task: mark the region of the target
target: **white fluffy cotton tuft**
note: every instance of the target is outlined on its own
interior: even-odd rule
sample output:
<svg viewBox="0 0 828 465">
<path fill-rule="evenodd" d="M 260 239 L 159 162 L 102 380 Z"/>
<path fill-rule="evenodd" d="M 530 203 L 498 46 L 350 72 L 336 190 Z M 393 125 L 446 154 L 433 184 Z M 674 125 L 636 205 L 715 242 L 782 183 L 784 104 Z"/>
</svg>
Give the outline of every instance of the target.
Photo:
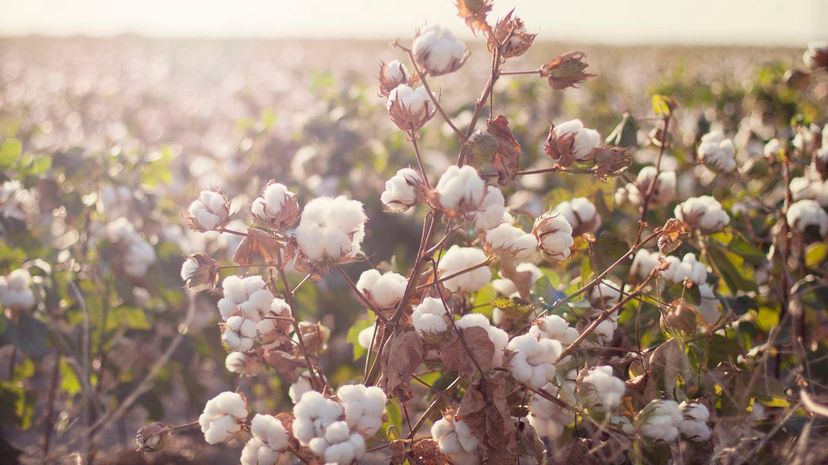
<svg viewBox="0 0 828 465">
<path fill-rule="evenodd" d="M 347 258 L 351 258 L 361 253 L 361 244 L 365 234 L 364 226 L 367 219 L 361 202 L 348 199 L 342 195 L 336 198 L 320 197 L 309 202 L 302 212 L 299 224 L 296 230 L 296 238 L 301 252 L 307 259 L 313 262 L 335 262 Z"/>
<path fill-rule="evenodd" d="M 412 45 L 412 50 L 416 63 L 429 74 L 436 76 L 445 74 L 455 71 L 461 67 L 468 56 L 468 52 L 464 43 L 456 38 L 448 29 L 438 25 L 429 25 L 417 33 Z"/>
<path fill-rule="evenodd" d="M 676 218 L 682 221 L 692 229 L 697 228 L 703 233 L 707 234 L 717 232 L 721 230 L 730 223 L 730 218 L 716 199 L 710 196 L 691 197 L 675 207 L 674 212 Z"/>
<path fill-rule="evenodd" d="M 470 247 L 461 247 L 453 244 L 441 259 L 438 268 L 441 276 L 446 277 L 483 263 L 487 261 L 487 256 L 481 249 Z M 484 265 L 470 271 L 466 271 L 443 282 L 444 287 L 453 293 L 463 293 L 474 292 L 488 283 L 491 279 L 491 271 L 488 266 Z"/>
<path fill-rule="evenodd" d="M 712 131 L 702 137 L 697 153 L 702 162 L 713 171 L 727 173 L 732 172 L 736 167 L 736 162 L 734 157 L 735 149 L 732 140 L 725 137 L 721 131 Z"/>
<path fill-rule="evenodd" d="M 216 444 L 229 441 L 242 431 L 242 425 L 247 419 L 247 408 L 246 401 L 242 395 L 234 392 L 223 392 L 206 403 L 203 413 L 199 417 L 198 421 L 207 443 Z"/>
</svg>

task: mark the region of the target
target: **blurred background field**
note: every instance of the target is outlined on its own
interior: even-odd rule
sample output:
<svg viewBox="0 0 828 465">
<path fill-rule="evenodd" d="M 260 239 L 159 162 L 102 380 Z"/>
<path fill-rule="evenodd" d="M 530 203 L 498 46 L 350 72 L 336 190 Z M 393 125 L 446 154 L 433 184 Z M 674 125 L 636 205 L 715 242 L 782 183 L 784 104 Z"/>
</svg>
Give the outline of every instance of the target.
<svg viewBox="0 0 828 465">
<path fill-rule="evenodd" d="M 12 375 L 3 392 L 1 461 L 13 462 L 17 449 L 23 461 L 42 448 L 43 424 L 49 418 L 57 425 L 52 441 L 56 463 L 75 463 L 72 455 L 61 455 L 61 443 L 77 434 L 84 421 L 93 423 L 130 394 L 170 342 L 187 309 L 178 273 L 183 255 L 204 250 L 228 261 L 236 244 L 230 239 L 187 232 L 179 215 L 199 189 L 218 185 L 240 205 L 249 204 L 269 179 L 277 179 L 299 192 L 302 198 L 345 192 L 365 202 L 369 217 L 367 251 L 372 263 L 409 260 L 419 233 L 417 218 L 382 214 L 378 194 L 389 175 L 413 160 L 403 135 L 395 129 L 375 88 L 379 62 L 399 57 L 384 41 L 332 40 L 242 40 L 150 39 L 128 35 L 105 39 L 28 37 L 0 39 L 0 164 L 11 173 L 34 193 L 36 207 L 20 202 L 24 223 L 5 220 L 0 262 L 10 269 L 38 257 L 55 269 L 55 288 L 66 290 L 76 273 L 83 273 L 86 299 L 111 313 L 91 316 L 95 402 L 84 402 L 85 390 L 67 358 L 58 358 L 43 336 L 33 337 L 27 353 L 13 355 L 11 345 L 0 349 L 2 364 Z M 785 84 L 784 73 L 801 59 L 802 48 L 666 46 L 609 46 L 539 42 L 530 52 L 508 64 L 510 70 L 534 69 L 565 50 L 583 50 L 596 77 L 578 90 L 554 93 L 541 78 L 506 79 L 497 86 L 496 102 L 501 102 L 525 151 L 527 167 L 538 161 L 549 122 L 578 117 L 607 136 L 626 111 L 647 121 L 652 93 L 671 94 L 682 103 L 681 128 L 693 141 L 699 124 L 716 119 L 731 133 L 746 132 L 739 156 L 749 159 L 750 140 L 773 123 L 787 124 L 794 115 L 824 116 L 825 82 L 813 89 L 814 99 L 797 99 Z M 155 382 L 121 418 L 105 424 L 95 439 L 104 463 L 231 463 L 239 453 L 229 448 L 204 448 L 197 430 L 179 435 L 166 451 L 149 457 L 131 453 L 133 431 L 150 419 L 179 424 L 195 419 L 207 399 L 235 381 L 223 368 L 213 295 L 202 295 L 189 333 Z M 339 369 L 330 378 L 346 379 L 359 369 L 352 361 L 357 302 L 342 297 L 347 289 L 340 277 L 330 275 L 318 288 L 304 287 L 299 297 L 305 317 L 322 319 L 335 333 L 324 366 Z M 129 278 L 117 270 L 118 252 L 93 239 L 111 220 L 126 216 L 155 248 L 158 258 L 144 278 Z M 483 47 L 474 42 L 470 61 L 457 73 L 432 81 L 460 125 L 470 117 L 470 104 L 490 72 Z M 62 319 L 48 338 L 75 340 L 84 325 L 78 302 L 59 301 L 57 296 L 44 295 L 44 318 Z M 435 174 L 449 163 L 458 146 L 437 117 L 426 129 L 427 163 Z M 241 380 L 271 408 L 282 403 L 286 389 L 275 376 Z M 549 203 L 569 181 L 525 176 L 522 187 L 533 193 L 527 202 Z M 60 391 L 49 394 L 53 373 L 60 373 Z M 35 400 L 52 395 L 54 411 Z M 240 211 L 236 227 L 242 228 L 250 213 Z M 24 383 L 34 394 L 23 395 L 15 383 Z M 611 180 L 605 189 L 609 196 L 616 186 Z M 354 276 L 368 265 L 354 266 Z"/>
</svg>

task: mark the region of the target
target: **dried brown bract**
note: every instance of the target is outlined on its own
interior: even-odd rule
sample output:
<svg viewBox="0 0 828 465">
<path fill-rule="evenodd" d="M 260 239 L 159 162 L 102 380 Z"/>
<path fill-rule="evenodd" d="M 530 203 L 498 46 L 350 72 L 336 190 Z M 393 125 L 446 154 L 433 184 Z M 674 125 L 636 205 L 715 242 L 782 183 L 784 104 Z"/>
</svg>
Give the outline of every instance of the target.
<svg viewBox="0 0 828 465">
<path fill-rule="evenodd" d="M 516 57 L 522 55 L 533 45 L 536 35 L 528 33 L 522 20 L 516 16 L 513 17 L 514 9 L 496 23 L 493 36 L 490 36 L 487 42 L 487 46 L 490 52 L 493 52 L 499 45 L 502 58 Z"/>
<path fill-rule="evenodd" d="M 493 4 L 493 0 L 456 0 L 455 5 L 458 11 L 458 17 L 463 18 L 468 26 L 475 35 L 480 31 L 488 31 L 492 29 L 486 20 L 487 14 L 492 11 Z"/>
<path fill-rule="evenodd" d="M 505 116 L 501 115 L 489 123 L 488 128 L 488 132 L 495 137 L 497 144 L 497 149 L 492 157 L 491 162 L 498 175 L 498 183 L 502 185 L 508 184 L 514 180 L 518 167 L 519 159 L 522 153 L 520 145 L 514 137 L 509 127 L 509 123 Z"/>
<path fill-rule="evenodd" d="M 593 152 L 593 156 L 595 164 L 594 171 L 596 176 L 605 180 L 608 176 L 613 176 L 618 175 L 626 171 L 632 163 L 632 157 L 629 151 L 621 147 L 601 147 Z"/>
<path fill-rule="evenodd" d="M 662 232 L 657 241 L 659 250 L 660 253 L 664 255 L 668 254 L 678 248 L 684 239 L 689 235 L 684 223 L 675 218 L 670 218 L 662 228 Z"/>
</svg>

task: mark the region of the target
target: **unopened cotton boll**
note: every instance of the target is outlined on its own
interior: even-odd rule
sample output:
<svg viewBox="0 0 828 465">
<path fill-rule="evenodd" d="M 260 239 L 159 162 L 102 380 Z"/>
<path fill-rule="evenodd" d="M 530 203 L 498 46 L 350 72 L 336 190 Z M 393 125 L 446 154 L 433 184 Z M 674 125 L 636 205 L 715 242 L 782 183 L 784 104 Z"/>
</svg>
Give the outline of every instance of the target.
<svg viewBox="0 0 828 465">
<path fill-rule="evenodd" d="M 470 271 L 463 271 L 475 266 L 483 264 L 488 258 L 482 249 L 452 245 L 441 259 L 438 268 L 441 276 L 445 277 L 462 272 L 458 275 L 444 281 L 443 284 L 448 291 L 455 293 L 465 293 L 477 291 L 491 280 L 491 271 L 487 265 L 480 266 Z"/>
<path fill-rule="evenodd" d="M 457 329 L 464 329 L 476 327 L 480 328 L 486 331 L 488 337 L 494 346 L 494 352 L 492 358 L 492 366 L 496 368 L 503 366 L 504 354 L 509 338 L 508 334 L 501 329 L 491 325 L 489 321 L 485 316 L 480 314 L 471 313 L 463 316 L 456 323 Z"/>
<path fill-rule="evenodd" d="M 434 422 L 431 429 L 432 438 L 437 441 L 441 453 L 449 457 L 452 463 L 459 465 L 473 465 L 479 463 L 477 451 L 479 442 L 469 427 L 464 421 L 452 416 L 446 416 Z"/>
<path fill-rule="evenodd" d="M 593 367 L 581 381 L 578 392 L 582 400 L 586 406 L 600 410 L 605 411 L 611 410 L 619 406 L 625 391 L 625 385 L 623 381 L 613 375 L 612 367 L 604 365 Z"/>
<path fill-rule="evenodd" d="M 385 189 L 381 195 L 381 201 L 387 210 L 393 212 L 403 212 L 407 211 L 412 207 L 417 204 L 419 197 L 418 193 L 423 187 L 423 181 L 419 173 L 415 170 L 411 168 L 404 168 L 397 171 L 395 175 L 385 182 Z"/>
<path fill-rule="evenodd" d="M 577 235 L 594 232 L 601 226 L 601 219 L 594 204 L 585 198 L 579 197 L 571 200 L 562 202 L 555 206 L 554 210 L 560 213 L 570 224 L 573 230 L 573 235 Z"/>
<path fill-rule="evenodd" d="M 554 210 L 551 210 L 538 217 L 533 226 L 532 232 L 538 240 L 540 250 L 545 258 L 551 260 L 563 260 L 569 257 L 574 240 L 572 237 L 572 226 L 561 214 Z"/>
<path fill-rule="evenodd" d="M 444 305 L 441 299 L 432 297 L 425 297 L 422 302 L 415 307 L 411 315 L 412 323 L 417 333 L 422 337 L 439 334 L 445 332 L 448 328 L 448 319 Z"/>
<path fill-rule="evenodd" d="M 384 392 L 377 386 L 367 387 L 361 384 L 341 386 L 337 391 L 337 396 L 340 400 L 344 408 L 346 421 L 350 428 L 368 438 L 374 435 L 382 425 L 387 398 Z"/>
<path fill-rule="evenodd" d="M 675 207 L 674 212 L 676 218 L 682 221 L 691 229 L 698 229 L 703 233 L 707 234 L 717 232 L 721 230 L 730 223 L 730 218 L 716 199 L 710 196 L 691 197 Z"/>
<path fill-rule="evenodd" d="M 201 232 L 219 228 L 227 223 L 229 216 L 229 202 L 226 196 L 219 191 L 211 190 L 204 190 L 199 195 L 197 199 L 191 203 L 187 210 L 186 219 L 188 225 L 191 229 Z"/>
<path fill-rule="evenodd" d="M 361 252 L 361 244 L 365 235 L 364 226 L 367 219 L 361 202 L 348 199 L 342 195 L 336 198 L 322 197 L 312 200 L 307 204 L 302 212 L 299 224 L 295 231 L 297 243 L 303 256 L 312 262 L 335 262 L 345 258 L 354 257 Z"/>
<path fill-rule="evenodd" d="M 464 43 L 456 38 L 447 28 L 437 25 L 429 25 L 417 33 L 412 45 L 412 50 L 416 63 L 430 75 L 437 76 L 453 72 L 460 68 L 468 57 L 468 52 Z"/>
<path fill-rule="evenodd" d="M 555 139 L 559 148 L 563 145 L 565 149 L 568 153 L 557 158 L 563 158 L 568 156 L 577 161 L 587 161 L 591 159 L 594 150 L 599 147 L 601 140 L 601 136 L 596 130 L 585 127 L 581 120 L 577 119 L 573 119 L 554 126 L 551 131 L 550 135 L 550 139 Z M 568 144 L 562 144 L 563 140 L 572 141 Z M 552 153 L 551 156 L 556 159 L 555 153 Z"/>
<path fill-rule="evenodd" d="M 233 392 L 223 392 L 206 403 L 203 413 L 199 417 L 198 421 L 206 442 L 210 444 L 216 444 L 229 441 L 242 431 L 242 427 L 247 417 L 247 406 L 245 398 L 240 394 Z"/>
<path fill-rule="evenodd" d="M 251 426 L 250 430 L 252 437 L 246 444 L 241 453 L 241 465 L 275 465 L 279 460 L 283 452 L 287 450 L 289 446 L 289 437 L 288 433 L 280 421 L 276 418 L 270 415 L 255 414 L 251 422 Z"/>
<path fill-rule="evenodd" d="M 712 170 L 725 173 L 732 172 L 736 167 L 736 162 L 734 157 L 735 149 L 732 140 L 725 137 L 721 131 L 712 131 L 702 137 L 697 153 L 703 164 Z"/>
<path fill-rule="evenodd" d="M 467 165 L 460 167 L 452 165 L 445 172 L 439 180 L 435 190 L 440 206 L 454 214 L 470 213 L 478 210 L 481 206 L 487 193 L 487 189 L 485 183 L 474 167 Z"/>
<path fill-rule="evenodd" d="M 401 84 L 391 91 L 386 102 L 386 107 L 393 122 L 401 129 L 405 131 L 417 131 L 428 121 L 433 117 L 436 112 L 436 108 L 427 91 L 422 85 L 414 89 L 405 84 Z"/>
<path fill-rule="evenodd" d="M 635 277 L 642 280 L 647 278 L 652 271 L 654 269 L 660 264 L 660 253 L 656 251 L 649 251 L 645 249 L 640 249 L 636 252 L 631 265 L 630 274 Z"/>
<path fill-rule="evenodd" d="M 537 248 L 538 242 L 535 236 L 507 223 L 504 223 L 486 232 L 485 241 L 487 249 L 496 255 L 508 257 L 518 260 L 522 260 L 531 257 Z"/>
<path fill-rule="evenodd" d="M 662 276 L 666 279 L 675 283 L 683 283 L 685 280 L 697 285 L 704 283 L 707 278 L 707 271 L 705 265 L 697 260 L 695 254 L 687 252 L 681 260 L 673 256 L 666 257 L 666 260 L 669 265 L 666 269 L 661 272 Z"/>
<path fill-rule="evenodd" d="M 675 401 L 669 400 L 652 400 L 639 414 L 639 429 L 642 435 L 646 438 L 656 442 L 671 442 L 677 438 L 679 434 L 678 426 L 682 423 L 683 417 L 678 405 Z"/>
<path fill-rule="evenodd" d="M 540 388 L 553 379 L 556 372 L 556 363 L 563 349 L 560 342 L 554 339 L 540 339 L 530 334 L 525 334 L 514 338 L 507 344 L 507 349 L 513 353 L 509 363 L 509 369 L 513 377 L 519 382 L 524 383 L 533 388 Z"/>
<path fill-rule="evenodd" d="M 482 203 L 479 209 L 474 215 L 474 226 L 479 231 L 486 231 L 494 228 L 504 222 L 504 216 L 507 214 L 505 204 L 505 200 L 501 190 L 497 187 L 489 185 L 486 189 L 486 193 Z"/>
<path fill-rule="evenodd" d="M 828 215 L 818 202 L 809 199 L 805 199 L 794 202 L 789 208 L 786 217 L 788 225 L 796 231 L 803 232 L 809 227 L 816 227 L 823 238 L 828 232 Z"/>
<path fill-rule="evenodd" d="M 403 296 L 409 280 L 397 273 L 389 272 L 382 274 L 377 269 L 371 269 L 363 272 L 356 284 L 356 288 L 363 293 L 368 300 L 380 310 L 390 310 L 396 308 Z"/>
<path fill-rule="evenodd" d="M 282 184 L 271 181 L 264 190 L 262 196 L 254 200 L 251 206 L 251 212 L 256 221 L 261 224 L 276 229 L 283 229 L 291 226 L 295 223 L 299 216 L 300 210 L 296 195 L 290 191 Z"/>
<path fill-rule="evenodd" d="M 0 276 L 0 306 L 16 310 L 26 310 L 31 309 L 34 305 L 36 300 L 34 294 L 31 289 L 31 277 L 28 271 L 24 269 L 16 269 L 5 277 Z"/>
<path fill-rule="evenodd" d="M 557 315 L 548 315 L 535 320 L 529 330 L 528 334 L 533 336 L 539 339 L 546 338 L 557 340 L 563 345 L 568 346 L 578 337 L 579 333 L 576 328 L 570 326 L 565 319 Z"/>
</svg>

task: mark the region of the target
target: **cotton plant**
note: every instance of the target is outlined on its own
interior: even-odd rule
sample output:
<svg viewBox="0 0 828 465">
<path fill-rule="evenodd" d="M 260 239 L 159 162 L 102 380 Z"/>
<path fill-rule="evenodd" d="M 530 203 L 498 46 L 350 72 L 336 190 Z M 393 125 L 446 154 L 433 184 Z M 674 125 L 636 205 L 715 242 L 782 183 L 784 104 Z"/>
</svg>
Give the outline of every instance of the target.
<svg viewBox="0 0 828 465">
<path fill-rule="evenodd" d="M 490 2 L 458 2 L 458 13 L 474 31 L 484 36 L 492 56 L 490 81 L 469 111 L 456 111 L 443 101 L 453 74 L 469 60 L 468 46 L 442 25 L 423 26 L 410 43 L 393 44 L 403 57 L 379 64 L 379 107 L 411 147 L 406 165 L 381 168 L 378 176 L 351 173 L 354 198 L 320 182 L 294 187 L 288 179 L 268 181 L 256 195 L 238 197 L 239 209 L 218 188 L 200 192 L 183 216 L 193 232 L 241 238 L 231 265 L 199 252 L 186 257 L 180 269 L 182 281 L 191 293 L 209 291 L 217 295 L 226 370 L 236 377 L 279 377 L 292 405 L 250 417 L 243 394 L 227 392 L 209 402 L 199 422 L 208 443 L 247 440 L 240 459 L 243 464 L 273 464 L 290 455 L 303 462 L 348 465 L 376 460 L 419 463 L 542 463 L 560 446 L 574 442 L 621 449 L 621 454 L 645 453 L 633 446 L 641 438 L 647 447 L 682 439 L 698 444 L 714 438 L 715 411 L 698 402 L 676 403 L 692 389 L 705 390 L 684 366 L 706 337 L 720 337 L 716 324 L 731 324 L 741 317 L 719 302 L 719 295 L 735 296 L 728 286 L 739 280 L 716 265 L 729 240 L 747 250 L 740 228 L 746 206 L 734 205 L 717 184 L 698 182 L 694 165 L 677 154 L 676 101 L 660 95 L 654 104 L 653 131 L 634 131 L 622 147 L 619 133 L 602 138 L 596 121 L 563 118 L 549 127 L 541 154 L 520 147 L 533 136 L 501 113 L 494 82 L 519 74 L 539 75 L 555 91 L 575 86 L 591 77 L 582 52 L 566 53 L 527 73 L 509 71 L 510 59 L 523 54 L 535 38 L 530 28 L 512 13 L 490 25 Z M 793 193 L 778 202 L 785 208 L 784 221 L 774 231 L 828 230 L 828 215 L 817 202 Z M 736 172 L 734 143 L 716 131 L 703 137 L 696 160 L 722 174 Z M 700 330 L 690 339 L 659 323 L 659 317 L 687 310 Z M 421 225 L 417 244 L 402 244 L 383 229 L 389 220 Z M 682 377 L 660 373 L 656 361 L 675 343 L 675 368 Z M 341 370 L 331 364 L 350 356 L 346 341 L 366 349 L 353 351 L 363 370 Z M 312 286 L 335 293 L 335 299 L 312 302 L 301 292 Z M 756 163 L 785 163 L 786 144 L 781 143 Z M 436 138 L 455 139 L 459 153 L 436 156 L 455 143 L 429 147 Z M 363 312 L 346 338 L 341 322 L 354 319 L 348 305 Z M 514 200 L 516 186 L 535 201 L 531 209 Z M 297 170 L 317 156 L 304 149 L 295 159 Z M 549 183 L 532 185 L 524 176 L 543 174 Z M 753 253 L 745 266 L 775 258 Z M 652 147 L 633 155 L 636 145 L 650 143 Z M 388 249 L 374 245 L 382 239 L 396 246 Z M 618 210 L 606 206 L 618 185 L 614 195 Z M 360 197 L 378 186 L 374 198 Z M 627 173 L 635 158 L 638 171 Z M 576 175 L 577 185 L 562 180 Z M 671 392 L 657 391 L 670 382 Z"/>
</svg>

